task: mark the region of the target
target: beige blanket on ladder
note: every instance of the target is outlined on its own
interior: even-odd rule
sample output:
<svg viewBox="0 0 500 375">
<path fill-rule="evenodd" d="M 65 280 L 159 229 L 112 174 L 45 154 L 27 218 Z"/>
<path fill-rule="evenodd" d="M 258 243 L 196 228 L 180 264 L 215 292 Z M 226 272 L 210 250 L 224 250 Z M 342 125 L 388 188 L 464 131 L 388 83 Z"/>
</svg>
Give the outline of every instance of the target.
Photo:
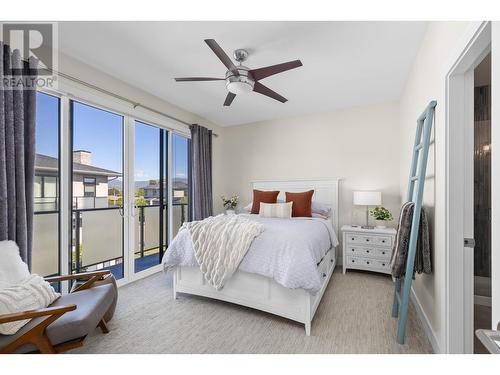
<svg viewBox="0 0 500 375">
<path fill-rule="evenodd" d="M 199 221 L 189 222 L 184 224 L 190 233 L 192 240 L 196 259 L 198 262 L 202 273 L 208 283 L 218 290 L 222 289 L 226 281 L 231 277 L 238 267 L 249 248 L 254 238 L 260 234 L 264 229 L 263 225 L 254 221 L 244 218 L 238 215 L 218 215 Z"/>
</svg>

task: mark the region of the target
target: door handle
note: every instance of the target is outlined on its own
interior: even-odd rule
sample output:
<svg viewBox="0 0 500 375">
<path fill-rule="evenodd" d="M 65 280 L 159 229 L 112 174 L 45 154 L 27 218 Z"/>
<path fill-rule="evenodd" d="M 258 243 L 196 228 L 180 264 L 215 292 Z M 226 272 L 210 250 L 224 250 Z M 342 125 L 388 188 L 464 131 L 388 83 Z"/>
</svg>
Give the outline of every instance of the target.
<svg viewBox="0 0 500 375">
<path fill-rule="evenodd" d="M 474 238 L 464 238 L 464 247 L 473 248 L 475 247 L 475 242 Z"/>
<path fill-rule="evenodd" d="M 134 217 L 136 216 L 136 208 L 134 199 L 132 199 L 130 203 L 131 207 L 131 216 Z"/>
</svg>

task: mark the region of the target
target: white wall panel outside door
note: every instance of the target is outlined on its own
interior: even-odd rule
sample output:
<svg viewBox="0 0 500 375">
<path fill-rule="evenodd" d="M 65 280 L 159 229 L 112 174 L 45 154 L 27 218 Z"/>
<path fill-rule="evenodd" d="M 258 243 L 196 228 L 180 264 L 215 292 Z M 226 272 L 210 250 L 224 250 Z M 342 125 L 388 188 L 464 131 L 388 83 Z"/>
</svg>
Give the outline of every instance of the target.
<svg viewBox="0 0 500 375">
<path fill-rule="evenodd" d="M 491 246 L 492 257 L 492 324 L 495 329 L 500 321 L 500 233 L 499 229 L 500 223 L 500 126 L 500 22 L 492 22 L 492 42 L 491 46 L 492 54 L 492 61 L 491 65 L 492 73 L 492 87 L 491 91 L 492 99 L 492 115 L 491 128 L 492 150 L 492 174 L 492 189 L 491 187 L 492 195 L 491 199 L 492 209 L 492 248 Z"/>
</svg>

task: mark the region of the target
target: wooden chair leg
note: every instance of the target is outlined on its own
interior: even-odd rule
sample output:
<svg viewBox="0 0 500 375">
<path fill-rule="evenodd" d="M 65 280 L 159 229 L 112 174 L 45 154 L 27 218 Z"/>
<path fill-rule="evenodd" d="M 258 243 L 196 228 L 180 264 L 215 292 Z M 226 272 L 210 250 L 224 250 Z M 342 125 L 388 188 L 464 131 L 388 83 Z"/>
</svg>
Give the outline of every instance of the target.
<svg viewBox="0 0 500 375">
<path fill-rule="evenodd" d="M 38 336 L 32 340 L 32 343 L 38 348 L 40 353 L 43 354 L 55 354 L 57 353 L 55 349 L 46 334 L 41 334 L 43 335 Z"/>
<path fill-rule="evenodd" d="M 110 333 L 109 332 L 109 330 L 105 321 L 104 322 L 104 318 L 103 320 L 102 318 L 98 325 L 101 329 L 104 334 Z"/>
</svg>

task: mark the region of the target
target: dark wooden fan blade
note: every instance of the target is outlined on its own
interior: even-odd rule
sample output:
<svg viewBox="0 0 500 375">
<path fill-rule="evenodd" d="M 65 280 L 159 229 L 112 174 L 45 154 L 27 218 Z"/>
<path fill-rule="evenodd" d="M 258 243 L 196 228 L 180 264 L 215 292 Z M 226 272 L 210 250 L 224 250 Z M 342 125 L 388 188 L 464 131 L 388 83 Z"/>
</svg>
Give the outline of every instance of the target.
<svg viewBox="0 0 500 375">
<path fill-rule="evenodd" d="M 235 75 L 239 75 L 239 73 L 236 67 L 232 61 L 229 57 L 217 43 L 214 39 L 204 39 L 207 44 L 222 62 L 227 68 L 229 70 L 235 74 Z"/>
<path fill-rule="evenodd" d="M 261 68 L 251 70 L 248 72 L 252 74 L 253 79 L 257 81 L 264 78 L 292 69 L 302 66 L 301 60 L 295 60 L 288 62 L 279 64 Z"/>
<path fill-rule="evenodd" d="M 283 103 L 284 103 L 288 100 L 287 99 L 265 86 L 259 82 L 255 82 L 253 91 L 262 94 L 279 101 Z"/>
<path fill-rule="evenodd" d="M 176 82 L 181 82 L 200 81 L 210 81 L 225 80 L 224 78 L 220 78 L 202 77 L 186 77 L 182 78 L 174 78 Z"/>
<path fill-rule="evenodd" d="M 232 102 L 236 96 L 236 94 L 229 92 L 227 96 L 226 97 L 224 104 L 224 106 L 230 106 Z"/>
</svg>

